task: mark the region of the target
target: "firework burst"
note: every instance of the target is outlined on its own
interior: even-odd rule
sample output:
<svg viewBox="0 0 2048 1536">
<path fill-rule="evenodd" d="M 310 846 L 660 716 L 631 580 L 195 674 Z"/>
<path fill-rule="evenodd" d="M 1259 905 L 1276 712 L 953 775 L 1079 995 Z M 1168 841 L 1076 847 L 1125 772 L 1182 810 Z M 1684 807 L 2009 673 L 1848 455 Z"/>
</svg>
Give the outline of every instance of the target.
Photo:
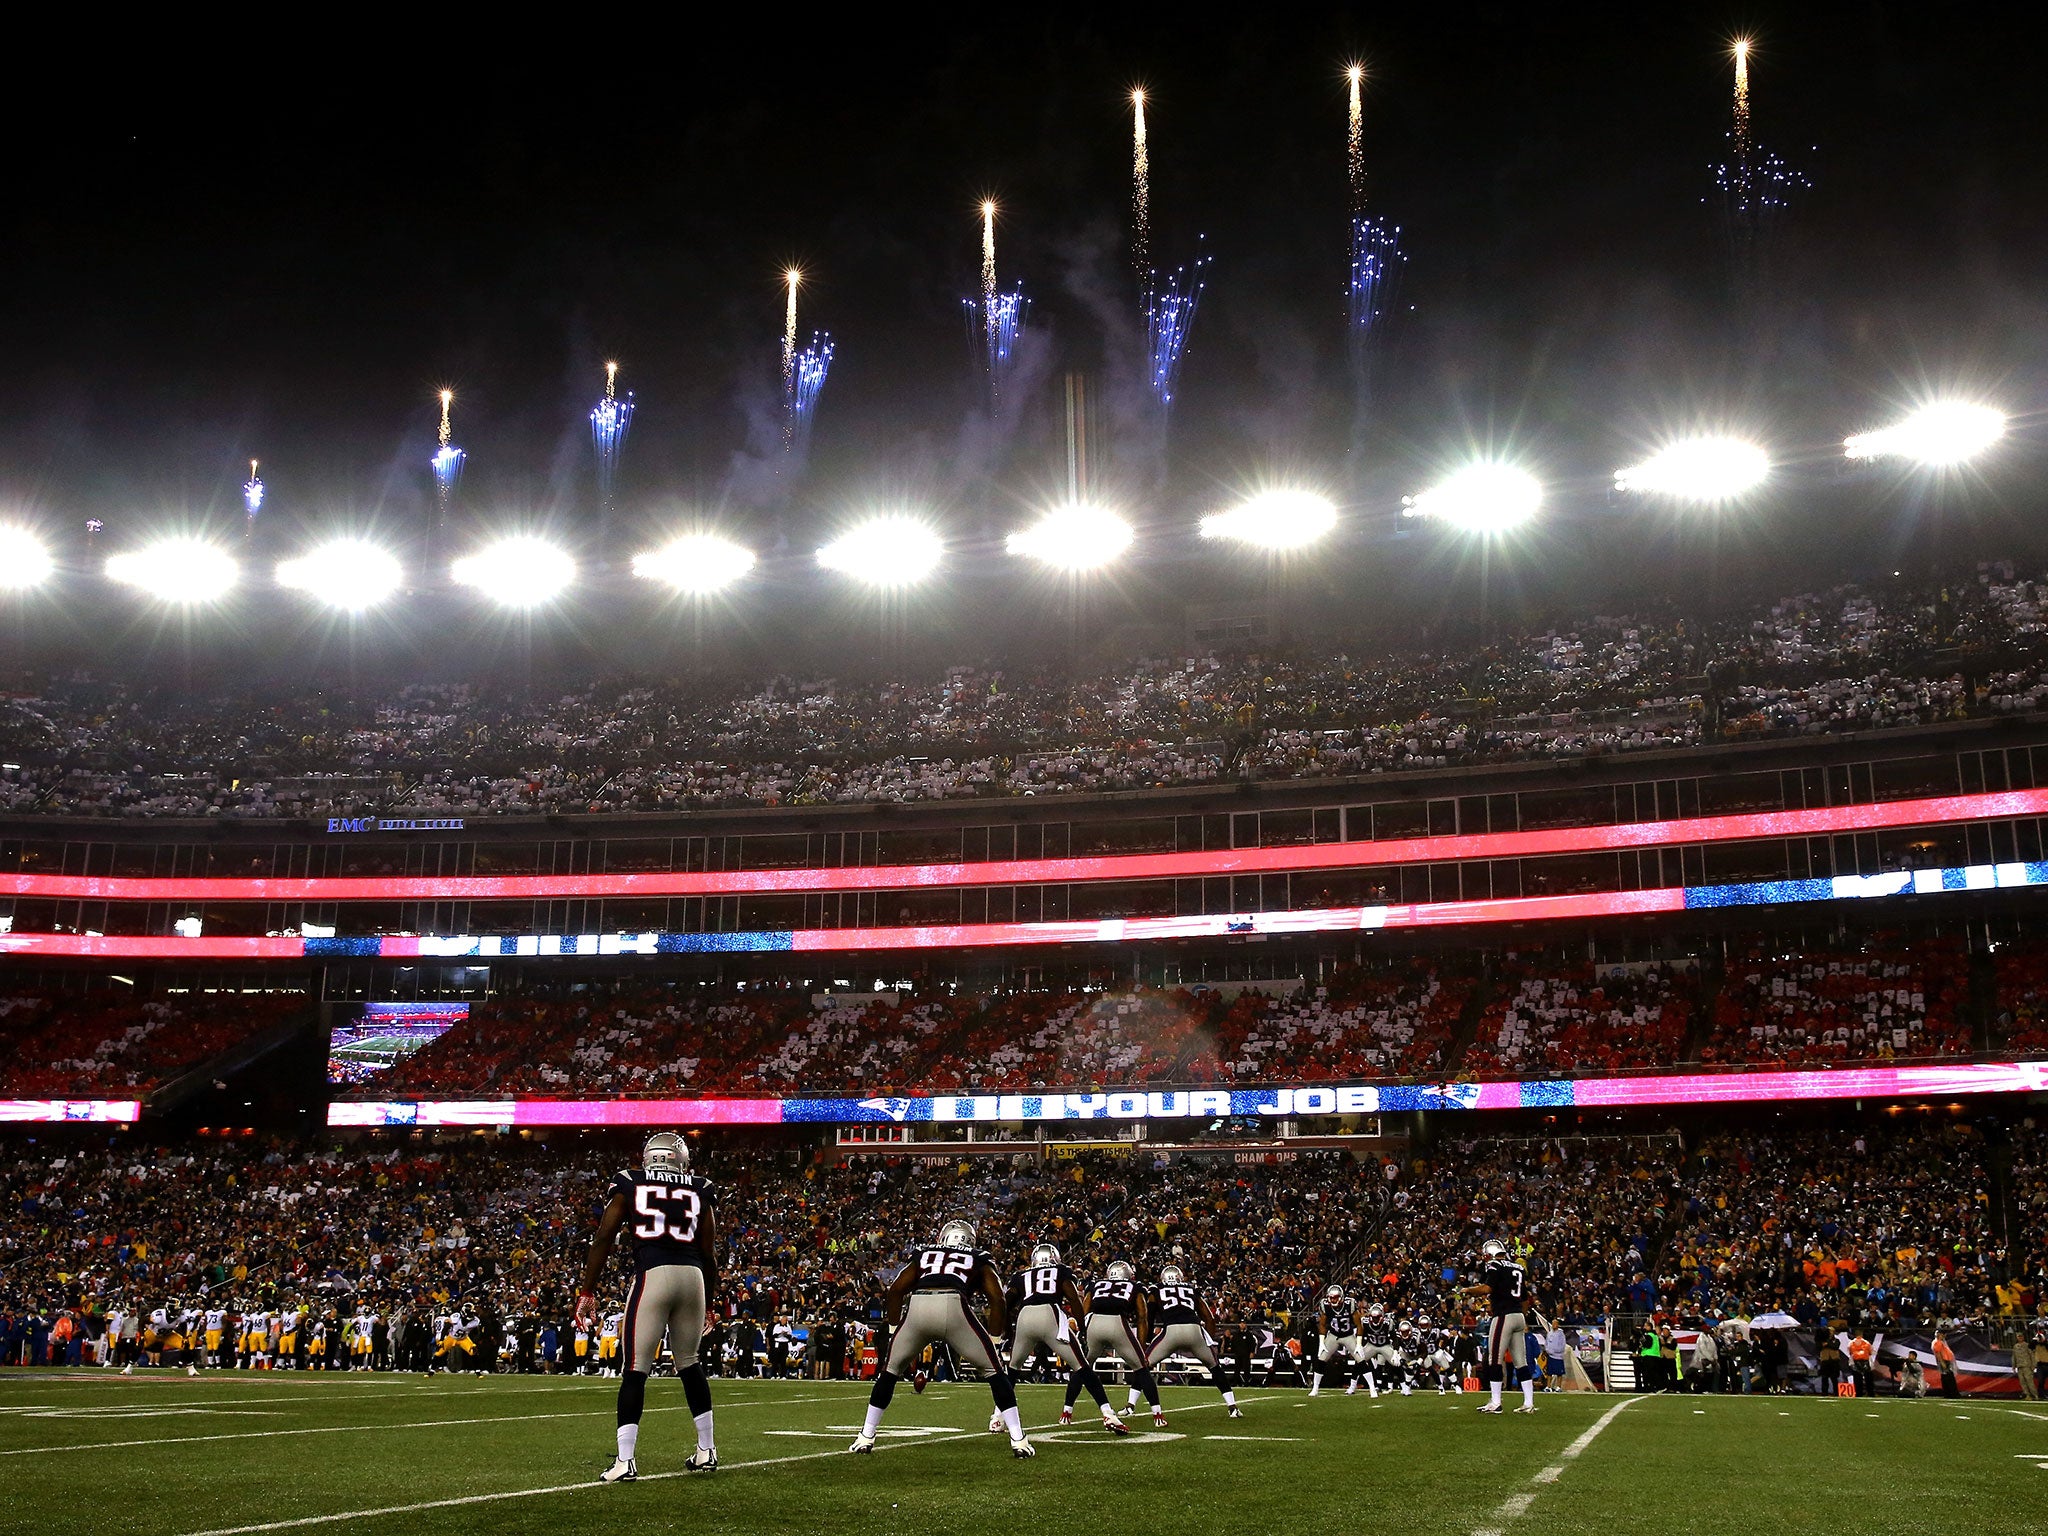
<svg viewBox="0 0 2048 1536">
<path fill-rule="evenodd" d="M 787 400 L 788 446 L 790 452 L 800 454 L 807 449 L 811 427 L 817 403 L 825 385 L 834 350 L 829 334 L 816 332 L 808 346 L 792 354 L 789 373 L 790 382 Z"/>
<path fill-rule="evenodd" d="M 1205 255 L 1186 267 L 1177 269 L 1161 280 L 1154 274 L 1151 298 L 1146 311 L 1148 339 L 1149 381 L 1163 408 L 1172 406 L 1189 337 L 1206 281 L 1204 274 L 1210 261 Z"/>
<path fill-rule="evenodd" d="M 617 362 L 607 362 L 605 392 L 590 414 L 592 437 L 597 460 L 599 489 L 602 507 L 608 514 L 612 505 L 615 476 L 621 452 L 632 422 L 634 402 L 630 391 L 622 399 L 616 392 Z"/>
<path fill-rule="evenodd" d="M 1003 380 L 1011 361 L 1029 307 L 1020 285 L 1008 292 L 999 292 L 995 255 L 995 203 L 991 200 L 982 202 L 982 257 L 980 298 L 962 301 L 972 346 L 985 377 L 992 412 L 1000 408 Z"/>
<path fill-rule="evenodd" d="M 255 524 L 264 500 L 266 487 L 257 474 L 258 460 L 251 459 L 250 477 L 243 486 L 245 509 L 245 537 L 253 533 Z"/>
<path fill-rule="evenodd" d="M 452 390 L 443 389 L 439 395 L 441 410 L 437 451 L 430 462 L 436 485 L 438 508 L 437 527 L 445 530 L 453 494 L 462 474 L 466 456 L 464 450 L 454 444 L 452 437 Z"/>
</svg>

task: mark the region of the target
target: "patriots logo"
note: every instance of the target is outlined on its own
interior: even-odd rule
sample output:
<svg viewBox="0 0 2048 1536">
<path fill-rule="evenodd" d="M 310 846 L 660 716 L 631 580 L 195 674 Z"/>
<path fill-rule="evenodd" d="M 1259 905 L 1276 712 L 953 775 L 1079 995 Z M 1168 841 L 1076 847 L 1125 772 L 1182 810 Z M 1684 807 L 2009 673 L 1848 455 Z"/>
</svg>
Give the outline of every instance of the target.
<svg viewBox="0 0 2048 1536">
<path fill-rule="evenodd" d="M 874 1111 L 897 1123 L 904 1123 L 909 1117 L 915 1101 L 899 1097 L 860 1099 L 859 1108 Z"/>
</svg>

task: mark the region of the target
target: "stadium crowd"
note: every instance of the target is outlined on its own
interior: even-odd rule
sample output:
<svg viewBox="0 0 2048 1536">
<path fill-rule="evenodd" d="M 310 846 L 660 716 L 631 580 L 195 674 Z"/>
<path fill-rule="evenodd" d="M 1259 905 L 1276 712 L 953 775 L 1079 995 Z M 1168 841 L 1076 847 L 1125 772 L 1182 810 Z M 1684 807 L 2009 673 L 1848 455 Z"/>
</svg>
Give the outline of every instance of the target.
<svg viewBox="0 0 2048 1536">
<path fill-rule="evenodd" d="M 2043 612 L 2048 586 L 2000 564 L 1948 583 L 1805 593 L 1737 617 L 1701 622 L 1667 613 L 1583 619 L 1517 638 L 1423 653 L 1284 650 L 1155 658 L 1085 676 L 992 663 L 884 683 L 840 678 L 601 680 L 546 699 L 460 682 L 409 685 L 387 696 L 356 697 L 315 689 L 260 696 L 175 697 L 105 679 L 21 679 L 0 704 L 0 811 L 112 816 L 225 817 L 650 811 L 1135 789 L 1230 779 L 1338 776 L 1677 747 L 1708 740 L 1819 733 L 2034 711 L 2048 695 Z"/>
<path fill-rule="evenodd" d="M 1334 1277 L 1403 1318 L 1461 1325 L 1478 1243 L 1498 1235 L 1529 1260 L 1545 1316 L 1578 1325 L 1631 1310 L 1696 1328 L 1773 1309 L 1849 1331 L 2034 1318 L 2048 1306 L 2041 1212 L 2048 1209 L 2048 1135 L 2031 1123 L 2010 1129 L 2011 1175 L 2001 1188 L 1983 1135 L 1963 1123 L 1867 1120 L 1830 1131 L 1718 1133 L 1688 1159 L 1676 1135 L 1445 1139 L 1394 1160 L 1329 1151 L 1200 1156 L 1142 1150 L 1058 1157 L 856 1155 L 839 1161 L 815 1149 L 732 1147 L 698 1155 L 720 1191 L 717 1354 L 732 1369 L 847 1370 L 875 1322 L 885 1277 L 943 1216 L 967 1215 L 1004 1265 L 1036 1240 L 1053 1240 L 1084 1274 L 1124 1257 L 1149 1274 L 1168 1261 L 1191 1269 L 1232 1334 L 1283 1339 L 1310 1326 L 1319 1287 Z M 206 1314 L 298 1320 L 285 1332 L 326 1339 L 325 1363 L 575 1370 L 603 1363 L 598 1339 L 576 1341 L 566 1315 L 608 1177 L 634 1148 L 612 1137 L 333 1143 L 204 1138 L 168 1148 L 126 1138 L 100 1145 L 17 1138 L 0 1149 L 0 1360 L 79 1359 L 111 1315 L 144 1352 L 148 1319 L 195 1342 Z M 2020 1213 L 2007 1242 L 2003 1200 Z"/>
<path fill-rule="evenodd" d="M 0 1089 L 15 1097 L 138 1097 L 255 1036 L 306 1012 L 309 1005 L 303 994 L 198 992 L 139 999 L 128 993 L 101 991 L 66 995 L 31 993 L 0 995 Z"/>
</svg>

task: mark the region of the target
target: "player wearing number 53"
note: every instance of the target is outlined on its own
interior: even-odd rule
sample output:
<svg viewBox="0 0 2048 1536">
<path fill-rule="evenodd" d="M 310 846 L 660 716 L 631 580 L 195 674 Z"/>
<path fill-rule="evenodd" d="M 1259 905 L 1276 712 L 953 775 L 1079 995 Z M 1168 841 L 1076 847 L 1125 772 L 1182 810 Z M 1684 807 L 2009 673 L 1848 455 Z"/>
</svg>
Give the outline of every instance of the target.
<svg viewBox="0 0 2048 1536">
<path fill-rule="evenodd" d="M 623 1315 L 616 1460 L 599 1476 L 604 1483 L 637 1478 L 637 1441 L 648 1376 L 656 1364 L 665 1333 L 697 1432 L 697 1449 L 684 1464 L 691 1471 L 717 1470 L 711 1392 L 697 1351 L 706 1328 L 707 1306 L 717 1287 L 715 1215 L 709 1182 L 690 1174 L 688 1144 L 674 1132 L 657 1132 L 645 1141 L 640 1166 L 622 1171 L 613 1178 L 580 1283 L 576 1314 L 579 1329 L 595 1320 L 597 1286 L 614 1245 L 629 1247 L 634 1273 Z"/>
<path fill-rule="evenodd" d="M 893 1332 L 883 1367 L 877 1374 L 862 1430 L 849 1449 L 856 1454 L 871 1452 L 897 1380 L 912 1368 L 926 1346 L 942 1342 L 986 1373 L 998 1415 L 1009 1435 L 1013 1455 L 1024 1459 L 1036 1454 L 1021 1425 L 1013 1380 L 991 1335 L 1006 1330 L 1007 1306 L 1003 1285 L 988 1254 L 978 1249 L 973 1223 L 957 1219 L 944 1222 L 934 1243 L 919 1248 L 891 1282 L 885 1296 L 885 1317 Z M 968 1301 L 977 1294 L 987 1301 L 988 1325 L 973 1312 Z"/>
</svg>

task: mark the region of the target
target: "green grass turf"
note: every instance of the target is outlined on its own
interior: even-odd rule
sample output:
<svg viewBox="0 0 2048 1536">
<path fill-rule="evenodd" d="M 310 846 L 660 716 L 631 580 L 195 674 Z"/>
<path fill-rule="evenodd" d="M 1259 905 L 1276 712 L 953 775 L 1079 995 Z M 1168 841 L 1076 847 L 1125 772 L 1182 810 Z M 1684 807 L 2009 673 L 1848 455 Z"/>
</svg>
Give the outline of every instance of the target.
<svg viewBox="0 0 2048 1536">
<path fill-rule="evenodd" d="M 1299 1390 L 1247 1391 L 1245 1419 L 1228 1421 L 1208 1388 L 1167 1389 L 1171 1439 L 1112 1440 L 1095 1429 L 1087 1400 L 1071 1437 L 1037 1433 L 1038 1459 L 1013 1462 L 1003 1438 L 985 1433 L 991 1400 L 978 1385 L 897 1392 L 877 1455 L 844 1455 L 867 1395 L 860 1385 L 714 1381 L 722 1471 L 712 1476 L 674 1475 L 695 1441 L 677 1383 L 651 1382 L 637 1484 L 602 1488 L 589 1482 L 611 1457 L 615 1382 L 588 1379 L 154 1374 L 124 1380 L 91 1371 L 0 1373 L 0 1531 L 179 1536 L 343 1514 L 345 1518 L 280 1529 L 390 1533 L 649 1531 L 987 1536 L 998 1531 L 1208 1536 L 1257 1531 L 1552 1536 L 1581 1532 L 1846 1533 L 2037 1532 L 2048 1528 L 2048 1407 L 2017 1404 L 1660 1397 L 1633 1402 L 1575 1459 L 1560 1454 L 1623 1398 L 1545 1396 L 1535 1417 L 1476 1415 L 1477 1397 L 1306 1397 Z M 1026 1423 L 1049 1427 L 1058 1414 L 1058 1388 L 1024 1388 Z M 554 1491 L 425 1509 L 394 1507 L 538 1489 Z"/>
</svg>

